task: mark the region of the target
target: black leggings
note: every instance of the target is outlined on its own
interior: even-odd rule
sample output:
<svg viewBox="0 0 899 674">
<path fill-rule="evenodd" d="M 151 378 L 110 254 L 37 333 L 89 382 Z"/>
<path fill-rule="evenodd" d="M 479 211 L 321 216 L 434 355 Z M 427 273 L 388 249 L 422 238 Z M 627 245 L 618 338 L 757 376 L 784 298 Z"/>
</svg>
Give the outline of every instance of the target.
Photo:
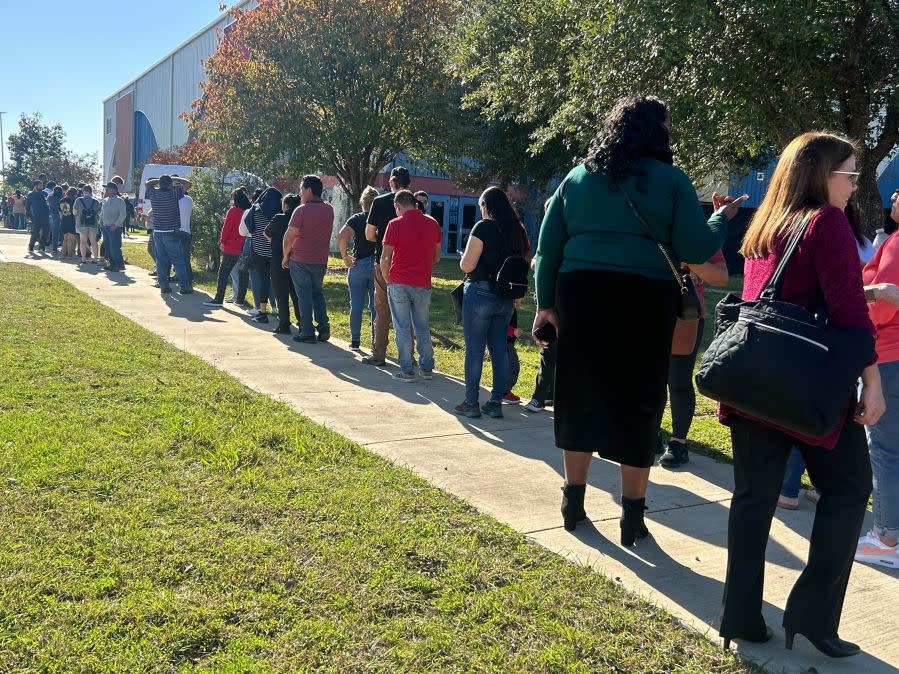
<svg viewBox="0 0 899 674">
<path fill-rule="evenodd" d="M 266 257 L 259 255 L 253 250 L 250 254 L 250 259 L 259 276 L 260 297 L 254 298 L 257 306 L 261 304 L 267 304 L 269 300 L 269 296 L 271 276 L 271 257 Z"/>
<path fill-rule="evenodd" d="M 695 414 L 696 400 L 696 395 L 693 383 L 693 372 L 703 333 L 705 319 L 700 319 L 698 323 L 698 333 L 695 347 L 691 354 L 683 356 L 671 356 L 669 369 L 668 382 L 672 419 L 672 437 L 683 439 L 687 438 Z"/>
<path fill-rule="evenodd" d="M 29 243 L 29 251 L 33 250 L 36 243 L 38 248 L 42 249 L 49 243 L 49 222 L 40 222 L 33 219 L 32 224 L 31 235 Z"/>
<path fill-rule="evenodd" d="M 277 304 L 279 319 L 279 328 L 290 328 L 290 306 L 292 301 L 298 326 L 301 322 L 301 317 L 298 297 L 288 269 L 283 269 L 280 258 L 273 256 L 271 260 L 270 274 L 271 276 L 272 294 Z"/>
<path fill-rule="evenodd" d="M 534 390 L 532 397 L 543 405 L 549 400 L 553 400 L 554 396 L 554 386 L 556 362 L 556 343 L 552 342 L 548 347 L 541 348 L 540 353 L 540 362 Z"/>
</svg>

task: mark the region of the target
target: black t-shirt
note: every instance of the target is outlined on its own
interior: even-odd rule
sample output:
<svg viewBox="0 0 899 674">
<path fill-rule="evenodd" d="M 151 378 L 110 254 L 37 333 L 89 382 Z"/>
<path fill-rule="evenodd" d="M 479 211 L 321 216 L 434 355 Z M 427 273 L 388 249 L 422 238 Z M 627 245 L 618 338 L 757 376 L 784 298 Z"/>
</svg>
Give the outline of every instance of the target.
<svg viewBox="0 0 899 674">
<path fill-rule="evenodd" d="M 503 252 L 507 245 L 500 231 L 497 223 L 488 219 L 477 222 L 469 234 L 483 241 L 483 250 L 476 267 L 473 271 L 467 274 L 466 279 L 470 281 L 487 281 L 495 277 L 504 258 Z"/>
<path fill-rule="evenodd" d="M 377 241 L 374 250 L 376 257 L 376 261 L 380 262 L 383 238 L 389 222 L 397 217 L 396 210 L 394 206 L 394 194 L 389 192 L 374 199 L 368 216 L 367 223 L 376 226 Z"/>
<path fill-rule="evenodd" d="M 43 192 L 37 192 L 31 191 L 26 198 L 26 212 L 31 215 L 32 220 L 44 225 L 49 222 L 49 208 L 47 203 L 46 196 Z"/>
<path fill-rule="evenodd" d="M 272 217 L 269 223 L 264 230 L 264 234 L 271 238 L 272 261 L 280 267 L 283 256 L 283 239 L 289 225 L 290 217 L 288 214 L 281 212 Z"/>
<path fill-rule="evenodd" d="M 73 209 L 75 198 L 73 197 L 64 197 L 60 203 L 60 211 L 62 215 L 61 220 L 63 224 L 70 224 L 73 228 L 75 225 L 75 218 L 73 213 Z"/>
<path fill-rule="evenodd" d="M 353 231 L 354 235 L 353 257 L 357 260 L 365 259 L 371 256 L 375 253 L 375 244 L 367 240 L 365 234 L 365 230 L 368 216 L 364 211 L 351 216 L 344 225 Z"/>
</svg>

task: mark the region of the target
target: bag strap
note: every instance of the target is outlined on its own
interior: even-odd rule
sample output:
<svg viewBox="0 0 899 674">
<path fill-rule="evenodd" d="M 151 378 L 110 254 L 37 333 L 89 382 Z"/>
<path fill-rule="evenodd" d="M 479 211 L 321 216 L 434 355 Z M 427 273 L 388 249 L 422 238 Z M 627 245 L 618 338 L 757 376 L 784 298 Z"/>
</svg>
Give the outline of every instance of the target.
<svg viewBox="0 0 899 674">
<path fill-rule="evenodd" d="M 642 215 L 636 205 L 622 186 L 621 190 L 632 211 L 648 235 L 653 240 L 665 259 L 680 289 L 681 295 L 687 295 L 689 290 L 671 257 L 666 247 L 655 235 L 651 228 Z"/>
<path fill-rule="evenodd" d="M 801 241 L 804 237 L 812 218 L 806 218 L 801 227 L 797 228 L 789 240 L 777 267 L 760 294 L 760 298 L 771 300 L 779 298 L 781 289 L 785 278 L 786 269 Z"/>
</svg>

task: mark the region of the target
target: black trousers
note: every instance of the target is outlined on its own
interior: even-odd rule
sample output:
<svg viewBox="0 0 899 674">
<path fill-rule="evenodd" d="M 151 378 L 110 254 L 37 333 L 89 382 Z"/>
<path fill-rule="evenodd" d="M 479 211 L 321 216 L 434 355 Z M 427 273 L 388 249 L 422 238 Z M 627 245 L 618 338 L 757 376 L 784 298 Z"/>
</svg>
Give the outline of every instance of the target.
<svg viewBox="0 0 899 674">
<path fill-rule="evenodd" d="M 32 220 L 31 235 L 28 248 L 31 252 L 37 243 L 38 248 L 43 249 L 49 241 L 49 221 L 43 222 Z"/>
<path fill-rule="evenodd" d="M 224 296 L 230 280 L 230 275 L 234 267 L 240 259 L 239 255 L 222 254 L 220 261 L 217 278 L 217 287 L 214 301 L 221 303 L 224 301 Z M 245 296 L 247 288 L 243 281 L 245 275 L 241 275 L 241 284 L 243 287 L 243 296 Z M 240 295 L 239 289 L 237 294 Z"/>
<path fill-rule="evenodd" d="M 808 563 L 789 594 L 782 625 L 788 630 L 816 639 L 837 636 L 843 603 L 857 544 L 872 487 L 872 475 L 865 434 L 862 426 L 850 420 L 846 424 L 835 448 L 831 450 L 802 443 L 784 433 L 743 418 L 732 418 L 731 425 L 734 461 L 735 488 L 730 510 L 728 530 L 728 560 L 720 633 L 724 637 L 763 635 L 765 626 L 762 615 L 765 551 L 788 456 L 793 445 L 803 454 L 812 481 L 821 492 L 811 535 Z"/>
<path fill-rule="evenodd" d="M 270 273 L 273 296 L 277 304 L 280 328 L 290 328 L 290 307 L 292 302 L 297 325 L 301 324 L 301 316 L 298 297 L 288 269 L 281 267 L 282 260 L 274 255 L 271 259 Z"/>
<path fill-rule="evenodd" d="M 271 257 L 264 257 L 251 250 L 250 255 L 250 259 L 259 277 L 260 281 L 261 297 L 254 298 L 257 305 L 269 302 L 269 297 L 271 270 Z"/>
<path fill-rule="evenodd" d="M 533 395 L 532 398 L 543 404 L 548 400 L 553 400 L 554 396 L 554 387 L 556 360 L 556 343 L 554 342 L 547 347 L 540 349 L 540 362 Z"/>
</svg>

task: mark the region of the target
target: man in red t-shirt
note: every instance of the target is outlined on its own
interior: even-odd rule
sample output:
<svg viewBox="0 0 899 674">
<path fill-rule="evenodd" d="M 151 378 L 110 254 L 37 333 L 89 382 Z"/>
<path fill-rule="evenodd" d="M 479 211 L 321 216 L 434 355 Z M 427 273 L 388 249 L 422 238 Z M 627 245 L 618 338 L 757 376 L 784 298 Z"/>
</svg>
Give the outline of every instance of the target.
<svg viewBox="0 0 899 674">
<path fill-rule="evenodd" d="M 434 354 L 429 332 L 429 312 L 431 296 L 431 277 L 433 266 L 441 257 L 442 233 L 436 220 L 420 211 L 413 193 L 408 190 L 399 190 L 394 196 L 394 204 L 398 217 L 390 221 L 385 233 L 380 264 L 382 274 L 388 283 L 388 297 L 401 371 L 393 375 L 395 380 L 411 383 L 416 380 L 415 367 L 412 354 L 412 330 L 413 326 L 419 358 L 419 368 L 424 379 L 431 379 L 434 365 Z"/>
</svg>

